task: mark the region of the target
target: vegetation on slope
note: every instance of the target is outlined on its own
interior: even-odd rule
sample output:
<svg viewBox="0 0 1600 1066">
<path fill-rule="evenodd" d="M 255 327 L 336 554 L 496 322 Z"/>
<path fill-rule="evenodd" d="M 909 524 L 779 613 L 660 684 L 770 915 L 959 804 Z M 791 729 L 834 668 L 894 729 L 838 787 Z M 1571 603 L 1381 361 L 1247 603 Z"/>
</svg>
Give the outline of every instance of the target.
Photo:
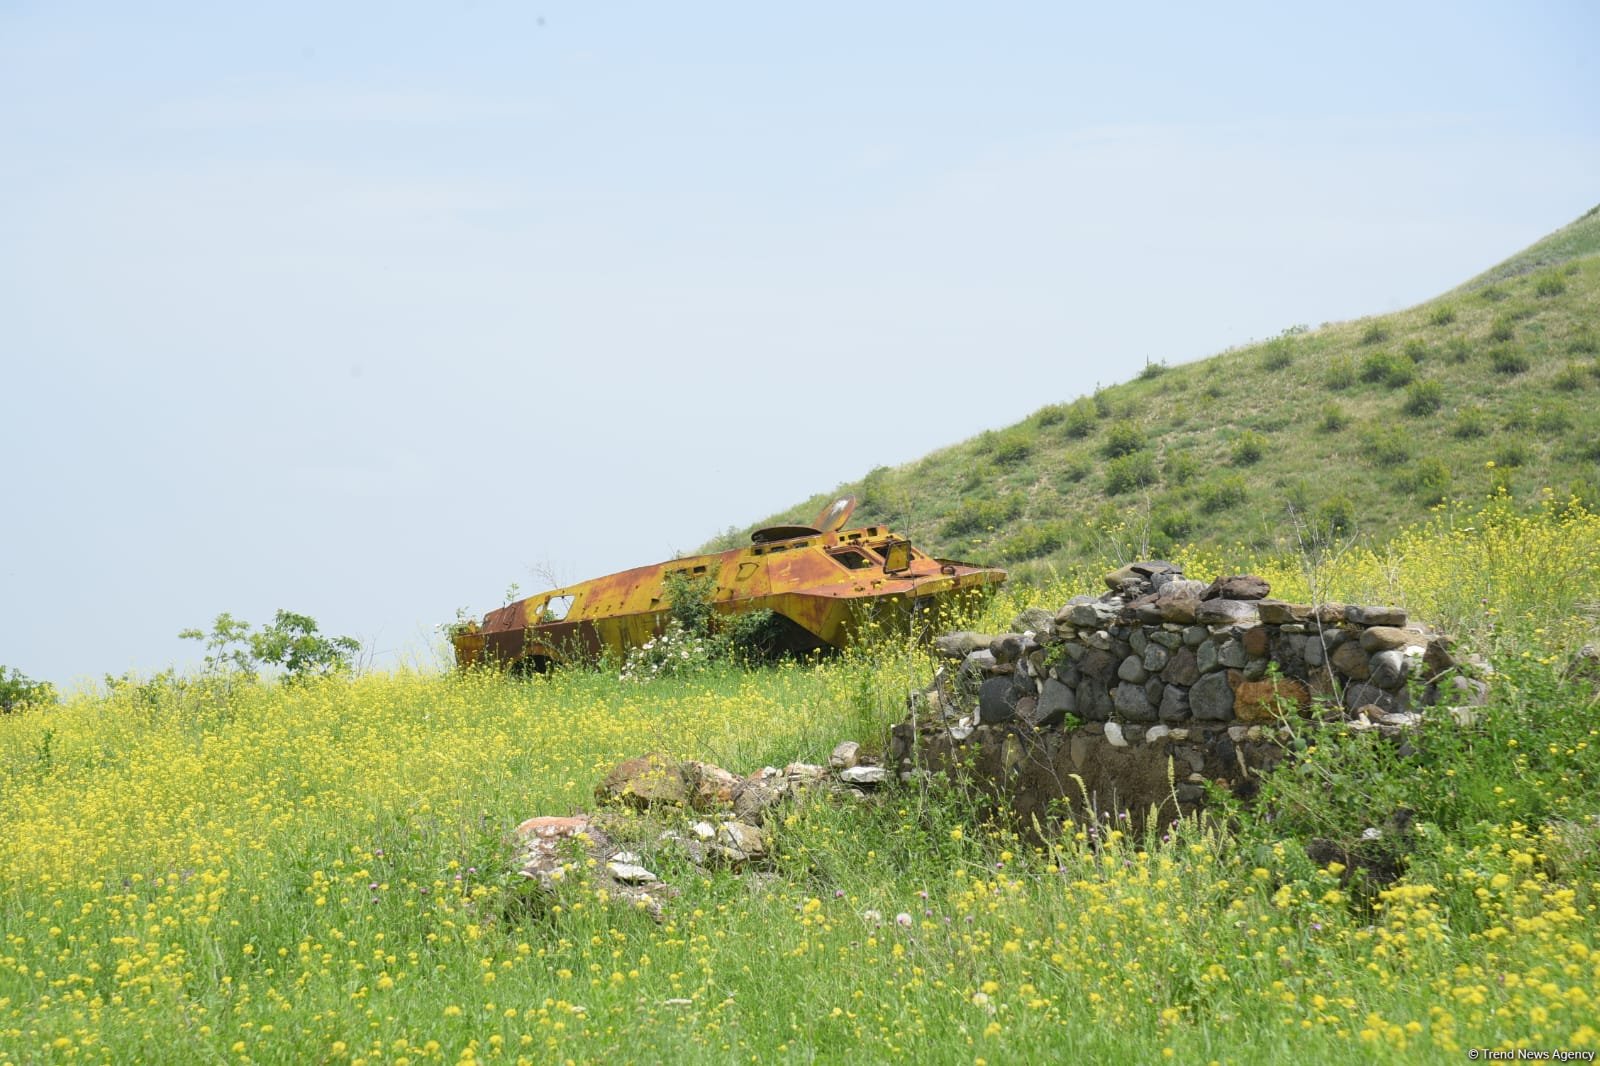
<svg viewBox="0 0 1600 1066">
<path fill-rule="evenodd" d="M 1600 214 L 1598 209 L 1450 294 L 1403 312 L 1313 329 L 1292 328 L 1276 338 L 1182 366 L 1147 365 L 1137 379 L 1042 409 L 1016 425 L 988 432 L 897 468 L 878 468 L 840 490 L 860 496 L 859 518 L 885 522 L 944 555 L 1007 564 L 1016 576 L 1037 580 L 1103 550 L 1103 529 L 1115 525 L 1140 529 L 1147 553 L 1164 554 L 1180 543 L 1245 544 L 1257 549 L 1291 548 L 1308 527 L 1381 538 L 1424 516 L 1444 500 L 1503 491 L 1524 502 L 1548 491 L 1600 505 Z M 820 495 L 757 525 L 805 520 L 826 500 Z M 718 544 L 743 543 L 747 532 L 730 530 Z"/>
<path fill-rule="evenodd" d="M 1419 528 L 1385 548 L 1293 560 L 1180 551 L 1195 577 L 1245 567 L 1267 570 L 1283 594 L 1389 601 L 1452 620 L 1499 668 L 1490 705 L 1470 728 L 1434 714 L 1408 750 L 1372 736 L 1318 736 L 1295 770 L 1276 773 L 1237 832 L 1177 823 L 1134 841 L 1112 823 L 1042 847 L 982 818 L 979 800 L 952 787 L 897 786 L 880 803 L 810 802 L 778 820 L 772 873 L 702 872 L 662 855 L 650 861 L 680 891 L 661 922 L 598 898 L 579 868 L 556 904 L 534 912 L 517 905 L 505 836 L 520 819 L 589 806 L 594 785 L 616 761 L 652 749 L 750 771 L 764 763 L 821 762 L 840 738 L 877 743 L 933 664 L 918 651 L 891 645 L 824 662 L 748 672 L 713 663 L 682 678 L 628 684 L 610 673 L 569 670 L 521 683 L 497 675 L 332 677 L 287 684 L 152 681 L 0 718 L 0 1062 L 434 1063 L 439 1062 L 1023 1062 L 1095 1056 L 1181 1062 L 1433 1062 L 1475 1047 L 1595 1048 L 1600 995 L 1600 712 L 1592 680 L 1568 675 L 1563 647 L 1595 631 L 1592 594 L 1600 585 L 1600 517 L 1554 504 L 1527 512 L 1502 501 L 1465 528 Z M 1307 857 L 1313 835 L 1352 845 L 1404 807 L 1416 818 L 1404 878 L 1384 887 Z M 1002 627 L 1018 607 L 1092 589 L 1087 567 L 1062 587 L 1013 590 L 978 625 Z"/>
</svg>

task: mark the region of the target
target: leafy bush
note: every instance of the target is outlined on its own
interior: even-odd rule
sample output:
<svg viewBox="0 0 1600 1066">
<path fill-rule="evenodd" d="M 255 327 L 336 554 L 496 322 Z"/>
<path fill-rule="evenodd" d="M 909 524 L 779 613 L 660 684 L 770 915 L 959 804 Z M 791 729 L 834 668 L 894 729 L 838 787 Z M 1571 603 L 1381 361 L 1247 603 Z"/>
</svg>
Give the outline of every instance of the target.
<svg viewBox="0 0 1600 1066">
<path fill-rule="evenodd" d="M 1048 427 L 1063 422 L 1066 417 L 1067 409 L 1066 405 L 1060 404 L 1051 404 L 1040 409 L 1031 417 L 1034 424 L 1041 428 Z"/>
<path fill-rule="evenodd" d="M 1070 541 L 1071 528 L 1065 521 L 1026 523 L 1018 532 L 995 543 L 994 550 L 1003 561 L 1011 562 L 1042 557 L 1060 549 Z"/>
<path fill-rule="evenodd" d="M 1497 303 L 1506 299 L 1508 295 L 1502 288 L 1497 285 L 1489 285 L 1482 289 L 1478 294 L 1481 300 L 1490 303 Z"/>
<path fill-rule="evenodd" d="M 965 500 L 954 512 L 945 519 L 940 528 L 941 534 L 951 538 L 959 537 L 985 531 L 1003 524 L 1020 515 L 1026 503 L 1026 496 L 1018 491 L 997 499 Z"/>
<path fill-rule="evenodd" d="M 1361 362 L 1360 375 L 1362 381 L 1369 383 L 1383 383 L 1392 388 L 1402 387 L 1410 383 L 1414 377 L 1414 365 L 1409 359 L 1384 352 L 1374 352 L 1365 357 Z"/>
<path fill-rule="evenodd" d="M 1416 381 L 1408 388 L 1403 410 L 1408 414 L 1417 417 L 1421 417 L 1433 414 L 1442 407 L 1443 399 L 1442 385 L 1437 380 Z"/>
<path fill-rule="evenodd" d="M 1163 480 L 1170 486 L 1180 486 L 1194 480 L 1200 472 L 1200 463 L 1191 453 L 1181 450 L 1172 450 L 1167 453 L 1163 465 Z"/>
<path fill-rule="evenodd" d="M 1062 421 L 1064 433 L 1070 438 L 1081 439 L 1092 434 L 1100 417 L 1094 401 L 1088 398 L 1081 398 L 1068 405 L 1065 410 Z"/>
<path fill-rule="evenodd" d="M 33 681 L 18 670 L 0 665 L 0 714 L 10 714 L 31 706 L 38 706 L 56 702 L 57 696 L 51 683 Z"/>
<path fill-rule="evenodd" d="M 1360 342 L 1365 345 L 1382 343 L 1390 338 L 1391 332 L 1387 324 L 1380 321 L 1372 321 L 1365 327 L 1360 337 Z"/>
<path fill-rule="evenodd" d="M 1334 402 L 1329 402 L 1323 406 L 1319 425 L 1321 429 L 1327 432 L 1339 432 L 1348 426 L 1350 420 L 1349 416 L 1341 406 Z"/>
<path fill-rule="evenodd" d="M 1515 337 L 1515 318 L 1510 315 L 1498 315 L 1492 322 L 1488 334 L 1488 339 L 1495 342 L 1509 342 Z"/>
<path fill-rule="evenodd" d="M 1483 409 L 1477 405 L 1467 405 L 1458 410 L 1451 430 L 1452 435 L 1460 439 L 1473 439 L 1485 436 L 1489 430 L 1487 417 Z"/>
<path fill-rule="evenodd" d="M 1246 485 L 1242 477 L 1238 475 L 1229 475 L 1218 478 L 1202 487 L 1200 491 L 1199 504 L 1201 511 L 1207 514 L 1215 514 L 1244 503 L 1248 495 Z"/>
<path fill-rule="evenodd" d="M 1530 450 L 1526 442 L 1519 438 L 1510 438 L 1501 442 L 1494 452 L 1493 461 L 1497 467 L 1516 469 L 1524 466 L 1529 458 Z"/>
<path fill-rule="evenodd" d="M 1164 361 L 1153 362 L 1147 358 L 1138 376 L 1140 380 L 1151 380 L 1166 372 L 1168 368 Z"/>
<path fill-rule="evenodd" d="M 1294 358 L 1293 343 L 1288 336 L 1280 336 L 1267 343 L 1262 354 L 1261 361 L 1262 368 L 1269 372 L 1279 371 L 1292 365 Z"/>
<path fill-rule="evenodd" d="M 1552 271 L 1541 275 L 1535 280 L 1534 290 L 1538 297 L 1545 298 L 1557 296 L 1565 292 L 1567 287 L 1565 279 L 1557 272 Z"/>
<path fill-rule="evenodd" d="M 1244 466 L 1252 465 L 1260 460 L 1265 454 L 1268 442 L 1266 437 L 1251 430 L 1245 430 L 1234 439 L 1231 450 L 1232 460 L 1235 465 Z"/>
<path fill-rule="evenodd" d="M 1402 348 L 1402 354 L 1414 364 L 1419 364 L 1425 362 L 1429 355 L 1429 349 L 1425 342 L 1418 338 L 1412 338 L 1405 343 Z"/>
<path fill-rule="evenodd" d="M 1535 416 L 1533 425 L 1536 431 L 1545 436 L 1557 436 L 1572 428 L 1573 416 L 1571 408 L 1566 403 L 1551 403 L 1541 407 Z"/>
<path fill-rule="evenodd" d="M 1152 522 L 1164 537 L 1173 542 L 1181 541 L 1190 536 L 1195 528 L 1194 518 L 1189 512 L 1179 509 L 1161 509 L 1152 515 Z"/>
<path fill-rule="evenodd" d="M 1014 465 L 1023 461 L 1032 453 L 1034 444 L 1032 434 L 1022 427 L 1017 427 L 1003 431 L 996 435 L 993 448 L 993 456 L 996 462 L 1002 465 Z"/>
<path fill-rule="evenodd" d="M 1495 372 L 1509 376 L 1519 374 L 1528 370 L 1531 364 L 1527 355 L 1522 349 L 1511 345 L 1506 345 L 1495 349 L 1490 354 L 1491 366 Z"/>
<path fill-rule="evenodd" d="M 1118 495 L 1136 488 L 1155 484 L 1159 479 L 1153 455 L 1146 450 L 1122 455 L 1108 463 L 1106 469 L 1106 492 L 1110 495 Z"/>
<path fill-rule="evenodd" d="M 1351 387 L 1357 382 L 1357 372 L 1353 361 L 1348 357 L 1341 356 L 1330 361 L 1324 376 L 1324 385 L 1331 390 L 1340 391 Z"/>
<path fill-rule="evenodd" d="M 216 617 L 210 634 L 194 627 L 178 633 L 179 638 L 203 641 L 205 649 L 204 669 L 208 674 L 254 678 L 265 665 L 280 668 L 288 680 L 350 673 L 361 650 L 360 642 L 349 636 L 329 637 L 318 632 L 318 624 L 311 617 L 280 609 L 276 613 L 273 623 L 258 630 L 225 612 Z"/>
<path fill-rule="evenodd" d="M 1125 422 L 1119 422 L 1111 427 L 1102 446 L 1102 455 L 1112 459 L 1129 455 L 1144 448 L 1146 444 L 1145 436 L 1138 426 Z"/>
<path fill-rule="evenodd" d="M 1355 527 L 1355 505 L 1346 495 L 1338 494 L 1322 501 L 1316 508 L 1313 518 L 1317 525 L 1336 534 L 1347 533 Z"/>
<path fill-rule="evenodd" d="M 1457 312 L 1454 306 L 1450 304 L 1440 304 L 1434 308 L 1430 315 L 1429 320 L 1432 325 L 1439 326 L 1446 326 L 1456 321 Z"/>
<path fill-rule="evenodd" d="M 1068 463 L 1060 473 L 1060 483 L 1064 485 L 1071 485 L 1083 481 L 1091 471 L 1091 465 L 1085 460 L 1075 460 Z"/>
<path fill-rule="evenodd" d="M 1394 427 L 1384 426 L 1377 426 L 1368 428 L 1361 436 L 1362 445 L 1365 460 L 1371 464 L 1381 466 L 1401 463 L 1409 457 L 1410 447 L 1407 436 Z"/>
<path fill-rule="evenodd" d="M 1408 491 L 1417 496 L 1423 503 L 1431 505 L 1443 502 L 1449 498 L 1452 478 L 1450 467 L 1443 459 L 1435 456 L 1428 456 L 1417 461 L 1410 470 L 1406 479 Z"/>
<path fill-rule="evenodd" d="M 1445 360 L 1453 365 L 1459 365 L 1465 363 L 1471 358 L 1472 350 L 1467 340 L 1461 337 L 1454 337 L 1447 341 L 1444 347 Z"/>
</svg>

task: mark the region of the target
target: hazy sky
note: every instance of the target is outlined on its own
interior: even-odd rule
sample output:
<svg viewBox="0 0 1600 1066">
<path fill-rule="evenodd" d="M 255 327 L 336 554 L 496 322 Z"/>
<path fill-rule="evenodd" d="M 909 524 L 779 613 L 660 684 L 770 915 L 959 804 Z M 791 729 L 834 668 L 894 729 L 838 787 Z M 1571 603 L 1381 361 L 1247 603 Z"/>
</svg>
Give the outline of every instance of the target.
<svg viewBox="0 0 1600 1066">
<path fill-rule="evenodd" d="M 533 592 L 541 563 L 568 581 L 657 560 L 851 479 L 1135 374 L 1146 360 L 1187 361 L 1282 328 L 1398 309 L 1456 284 L 1600 202 L 1600 8 L 1593 4 L 1088 5 L 160 4 L 0 3 L 0 457 L 0 662 L 57 683 L 192 662 L 198 649 L 174 635 L 225 610 L 259 623 L 283 606 L 369 643 L 380 666 L 425 655 L 434 623 L 498 605 L 509 582 Z"/>
</svg>

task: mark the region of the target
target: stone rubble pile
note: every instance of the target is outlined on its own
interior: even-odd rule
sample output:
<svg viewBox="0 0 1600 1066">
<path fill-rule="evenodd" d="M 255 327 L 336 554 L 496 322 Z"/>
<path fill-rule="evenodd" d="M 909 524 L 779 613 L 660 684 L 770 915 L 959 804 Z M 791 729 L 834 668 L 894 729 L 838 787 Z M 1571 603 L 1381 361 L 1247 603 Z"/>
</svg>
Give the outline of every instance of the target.
<svg viewBox="0 0 1600 1066">
<path fill-rule="evenodd" d="M 1486 694 L 1482 662 L 1457 663 L 1443 634 L 1409 623 L 1399 607 L 1334 604 L 1295 604 L 1269 598 L 1268 582 L 1255 575 L 1229 575 L 1208 583 L 1188 579 L 1171 562 L 1133 563 L 1105 575 L 1106 594 L 1075 597 L 1055 613 L 1029 608 L 1003 634 L 951 633 L 936 639 L 936 650 L 951 661 L 924 692 L 913 694 L 910 717 L 892 732 L 889 762 L 903 775 L 975 763 L 978 772 L 1039 795 L 1021 798 L 1024 817 L 1063 797 L 1082 807 L 1143 810 L 1153 805 L 1175 813 L 1201 806 L 1207 781 L 1248 793 L 1256 774 L 1273 766 L 1302 729 L 1335 720 L 1350 728 L 1396 736 L 1419 724 L 1424 708 L 1444 705 L 1463 723 Z"/>
<path fill-rule="evenodd" d="M 612 769 L 594 790 L 601 811 L 562 817 L 539 816 L 523 822 L 515 829 L 515 870 L 539 892 L 554 893 L 569 879 L 585 877 L 590 888 L 603 890 L 610 899 L 642 908 L 659 919 L 663 902 L 677 893 L 650 868 L 665 859 L 697 868 L 757 869 L 769 858 L 769 826 L 775 809 L 827 792 L 859 800 L 888 779 L 888 770 L 863 757 L 859 743 L 847 741 L 834 748 L 828 767 L 796 762 L 782 768 L 765 767 L 743 778 L 713 764 L 694 760 L 675 760 L 654 752 L 624 761 Z"/>
</svg>

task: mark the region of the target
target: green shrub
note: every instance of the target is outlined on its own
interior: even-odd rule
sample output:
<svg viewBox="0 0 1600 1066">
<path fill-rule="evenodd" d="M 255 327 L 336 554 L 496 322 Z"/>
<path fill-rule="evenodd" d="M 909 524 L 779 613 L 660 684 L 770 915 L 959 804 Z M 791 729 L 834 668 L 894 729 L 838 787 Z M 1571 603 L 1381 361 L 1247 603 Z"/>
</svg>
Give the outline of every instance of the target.
<svg viewBox="0 0 1600 1066">
<path fill-rule="evenodd" d="M 1127 422 L 1119 422 L 1111 427 L 1102 446 L 1102 453 L 1106 458 L 1113 459 L 1129 455 L 1144 448 L 1146 444 L 1145 435 L 1138 426 Z"/>
<path fill-rule="evenodd" d="M 10 714 L 31 706 L 36 707 L 56 702 L 57 697 L 53 686 L 48 682 L 35 682 L 15 668 L 8 668 L 0 664 L 0 714 Z"/>
<path fill-rule="evenodd" d="M 1380 321 L 1374 321 L 1367 324 L 1360 337 L 1360 342 L 1365 345 L 1382 343 L 1390 338 L 1391 332 L 1387 324 Z"/>
<path fill-rule="evenodd" d="M 1168 368 L 1164 361 L 1153 362 L 1147 358 L 1138 376 L 1140 380 L 1151 380 L 1166 372 Z"/>
<path fill-rule="evenodd" d="M 1373 426 L 1362 432 L 1361 439 L 1364 460 L 1375 466 L 1394 465 L 1404 461 L 1410 456 L 1410 447 L 1407 436 L 1396 428 L 1388 426 Z"/>
<path fill-rule="evenodd" d="M 1446 361 L 1454 365 L 1459 365 L 1465 363 L 1471 358 L 1472 352 L 1471 346 L 1465 338 L 1455 337 L 1447 341 L 1444 347 L 1444 356 Z"/>
<path fill-rule="evenodd" d="M 940 531 L 943 536 L 953 538 L 986 531 L 999 526 L 1019 516 L 1026 505 L 1026 496 L 1018 491 L 997 499 L 963 501 L 941 524 Z"/>
<path fill-rule="evenodd" d="M 1014 465 L 1023 461 L 1032 453 L 1034 444 L 1032 435 L 1020 426 L 997 433 L 993 446 L 993 455 L 996 462 L 1002 465 Z"/>
<path fill-rule="evenodd" d="M 1456 321 L 1457 315 L 1455 307 L 1450 304 L 1442 304 L 1435 307 L 1431 313 L 1429 319 L 1432 325 L 1439 326 L 1446 326 Z"/>
<path fill-rule="evenodd" d="M 1524 466 L 1528 461 L 1530 450 L 1526 442 L 1518 438 L 1511 438 L 1502 441 L 1496 449 L 1493 455 L 1493 460 L 1497 467 L 1516 469 Z"/>
<path fill-rule="evenodd" d="M 1431 505 L 1443 502 L 1449 498 L 1452 478 L 1450 467 L 1442 458 L 1429 456 L 1418 460 L 1409 471 L 1406 479 L 1407 489 L 1425 504 Z"/>
<path fill-rule="evenodd" d="M 1191 453 L 1181 450 L 1172 450 L 1167 453 L 1163 465 L 1163 480 L 1170 486 L 1179 486 L 1192 482 L 1200 473 L 1200 463 Z"/>
<path fill-rule="evenodd" d="M 1355 505 L 1346 495 L 1339 494 L 1323 500 L 1317 507 L 1313 517 L 1317 525 L 1334 533 L 1346 533 L 1355 527 Z"/>
<path fill-rule="evenodd" d="M 1093 434 L 1099 418 L 1095 402 L 1088 398 L 1080 398 L 1069 405 L 1065 410 L 1062 422 L 1064 432 L 1069 438 L 1081 439 Z"/>
<path fill-rule="evenodd" d="M 1152 516 L 1153 524 L 1168 541 L 1175 542 L 1183 541 L 1191 535 L 1196 527 L 1193 515 L 1183 509 L 1163 509 L 1155 512 Z"/>
<path fill-rule="evenodd" d="M 1090 464 L 1084 460 L 1075 460 L 1068 463 L 1062 470 L 1059 476 L 1059 481 L 1062 486 L 1077 484 L 1087 477 L 1091 470 Z"/>
<path fill-rule="evenodd" d="M 1153 455 L 1147 451 L 1139 451 L 1120 456 L 1110 461 L 1106 468 L 1106 492 L 1110 495 L 1118 495 L 1139 487 L 1155 484 L 1159 479 Z"/>
<path fill-rule="evenodd" d="M 1031 417 L 1031 421 L 1040 428 L 1044 428 L 1061 423 L 1066 419 L 1067 407 L 1063 404 L 1052 404 L 1041 408 Z"/>
<path fill-rule="evenodd" d="M 1417 338 L 1411 338 L 1402 347 L 1402 355 L 1411 360 L 1413 364 L 1419 364 L 1425 362 L 1429 355 L 1429 349 L 1425 342 Z"/>
<path fill-rule="evenodd" d="M 1324 384 L 1329 390 L 1340 391 L 1351 387 L 1356 383 L 1357 373 L 1353 361 L 1348 357 L 1341 356 L 1330 360 L 1324 375 Z"/>
<path fill-rule="evenodd" d="M 1320 423 L 1320 428 L 1327 432 L 1339 432 L 1348 426 L 1350 420 L 1348 415 L 1340 405 L 1334 402 L 1329 402 L 1323 406 Z"/>
<path fill-rule="evenodd" d="M 1576 332 L 1568 341 L 1568 351 L 1573 354 L 1593 354 L 1600 353 L 1600 339 L 1593 330 L 1586 327 Z"/>
<path fill-rule="evenodd" d="M 1415 417 L 1421 417 L 1433 414 L 1442 407 L 1443 399 L 1442 385 L 1437 380 L 1416 381 L 1408 388 L 1404 408 L 1406 413 Z"/>
<path fill-rule="evenodd" d="M 1565 292 L 1567 287 L 1565 279 L 1558 273 L 1553 271 L 1540 275 L 1535 281 L 1534 289 L 1538 297 L 1545 298 L 1557 296 Z"/>
<path fill-rule="evenodd" d="M 277 666 L 289 680 L 350 673 L 362 648 L 358 641 L 348 636 L 329 637 L 318 633 L 318 624 L 311 617 L 279 609 L 272 624 L 253 631 L 250 625 L 224 612 L 215 619 L 210 634 L 196 628 L 183 630 L 177 636 L 204 642 L 206 673 L 254 678 L 263 666 Z"/>
<path fill-rule="evenodd" d="M 1477 405 L 1467 405 L 1458 410 L 1451 429 L 1452 435 L 1460 439 L 1472 439 L 1484 437 L 1489 430 L 1487 417 L 1483 409 Z"/>
<path fill-rule="evenodd" d="M 1409 359 L 1389 353 L 1375 352 L 1365 357 L 1361 362 L 1360 376 L 1362 381 L 1369 383 L 1382 383 L 1391 388 L 1403 387 L 1412 381 L 1415 374 L 1414 365 Z"/>
<path fill-rule="evenodd" d="M 1491 366 L 1496 373 L 1509 376 L 1523 373 L 1529 369 L 1530 363 L 1528 356 L 1522 349 L 1511 345 L 1504 345 L 1493 350 L 1490 354 Z"/>
<path fill-rule="evenodd" d="M 1573 415 L 1569 406 L 1564 403 L 1552 403 L 1542 407 L 1535 416 L 1533 425 L 1535 430 L 1545 436 L 1558 436 L 1573 427 Z"/>
<path fill-rule="evenodd" d="M 1269 372 L 1275 372 L 1289 367 L 1294 362 L 1293 341 L 1287 336 L 1281 336 L 1269 342 L 1265 346 L 1261 359 L 1262 368 Z"/>
<path fill-rule="evenodd" d="M 1244 466 L 1252 465 L 1259 461 L 1265 454 L 1268 444 L 1267 437 L 1251 430 L 1245 430 L 1234 439 L 1231 449 L 1232 460 L 1235 465 Z"/>
<path fill-rule="evenodd" d="M 1245 483 L 1240 475 L 1228 475 L 1215 479 L 1200 489 L 1199 507 L 1205 514 L 1214 514 L 1244 503 L 1248 495 Z"/>
<path fill-rule="evenodd" d="M 1509 342 L 1515 337 L 1515 319 L 1512 315 L 1503 314 L 1498 316 L 1492 321 L 1488 334 L 1488 339 L 1494 342 Z"/>
<path fill-rule="evenodd" d="M 995 543 L 994 550 L 1003 561 L 1010 562 L 1042 557 L 1060 549 L 1069 542 L 1071 530 L 1067 522 L 1054 521 L 1050 522 L 1025 523 L 1018 532 Z"/>
<path fill-rule="evenodd" d="M 1479 296 L 1484 302 L 1493 303 L 1497 303 L 1506 299 L 1508 295 L 1502 288 L 1497 285 L 1489 285 L 1479 291 Z"/>
</svg>

